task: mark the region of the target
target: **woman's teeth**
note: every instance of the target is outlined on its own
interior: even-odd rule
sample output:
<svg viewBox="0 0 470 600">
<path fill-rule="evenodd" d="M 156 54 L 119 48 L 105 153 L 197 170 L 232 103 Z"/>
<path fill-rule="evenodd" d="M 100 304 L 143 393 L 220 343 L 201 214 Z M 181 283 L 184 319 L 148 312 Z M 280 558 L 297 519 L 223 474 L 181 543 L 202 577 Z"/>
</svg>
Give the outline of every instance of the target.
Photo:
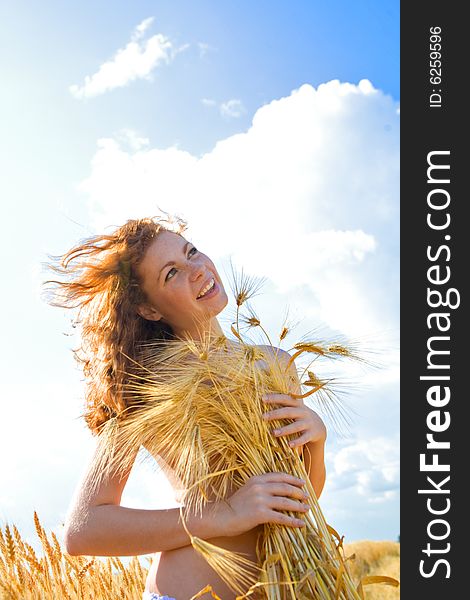
<svg viewBox="0 0 470 600">
<path fill-rule="evenodd" d="M 197 299 L 198 299 L 204 296 L 208 291 L 212 289 L 215 283 L 214 279 L 211 279 L 211 280 L 207 286 L 201 291 L 197 297 Z"/>
</svg>

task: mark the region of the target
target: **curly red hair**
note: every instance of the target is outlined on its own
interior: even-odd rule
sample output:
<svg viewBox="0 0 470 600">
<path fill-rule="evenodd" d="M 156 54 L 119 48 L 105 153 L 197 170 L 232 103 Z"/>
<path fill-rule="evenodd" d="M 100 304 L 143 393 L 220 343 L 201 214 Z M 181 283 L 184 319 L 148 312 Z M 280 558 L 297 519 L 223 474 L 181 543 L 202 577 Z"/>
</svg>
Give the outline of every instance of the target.
<svg viewBox="0 0 470 600">
<path fill-rule="evenodd" d="M 64 280 L 46 280 L 43 285 L 52 284 L 51 294 L 47 299 L 50 304 L 64 308 L 79 308 L 75 323 L 81 325 L 81 346 L 72 352 L 83 369 L 86 381 L 84 417 L 88 426 L 94 434 L 99 433 L 100 427 L 111 417 L 119 414 L 128 407 L 124 391 L 130 374 L 134 372 L 139 343 L 152 339 L 170 339 L 173 333 L 168 325 L 145 319 L 137 313 L 136 307 L 147 300 L 136 268 L 151 242 L 160 231 L 171 231 L 181 235 L 187 224 L 179 217 L 130 219 L 110 235 L 98 235 L 82 240 L 65 254 L 58 256 L 49 256 L 50 262 L 45 265 L 62 276 Z"/>
</svg>

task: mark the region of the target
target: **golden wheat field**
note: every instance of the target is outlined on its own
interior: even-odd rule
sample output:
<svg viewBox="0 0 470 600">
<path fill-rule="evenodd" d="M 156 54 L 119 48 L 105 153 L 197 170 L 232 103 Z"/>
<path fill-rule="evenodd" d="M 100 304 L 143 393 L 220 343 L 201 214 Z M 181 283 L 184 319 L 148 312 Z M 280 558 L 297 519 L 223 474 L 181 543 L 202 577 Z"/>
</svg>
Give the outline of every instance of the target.
<svg viewBox="0 0 470 600">
<path fill-rule="evenodd" d="M 81 557 L 71 556 L 65 553 L 54 533 L 47 534 L 35 512 L 34 519 L 36 531 L 42 547 L 42 552 L 39 557 L 30 544 L 25 541 L 15 526 L 7 525 L 0 529 L 0 600 L 95 600 L 141 600 L 150 559 L 146 557 L 133 557 L 126 566 L 118 557 L 105 558 Z M 370 541 L 363 541 L 345 545 L 345 556 L 355 556 L 348 561 L 354 579 L 358 582 L 365 576 L 384 575 L 399 579 L 399 566 L 400 548 L 399 543 L 387 541 L 380 542 Z M 399 598 L 399 588 L 378 584 L 364 587 L 365 600 L 393 600 Z M 199 597 L 205 599 L 218 597 L 208 592 Z"/>
<path fill-rule="evenodd" d="M 367 576 L 377 576 L 384 575 L 400 581 L 400 545 L 398 542 L 386 541 L 370 541 L 366 540 L 349 544 L 345 544 L 345 552 L 346 556 L 350 556 L 355 555 L 355 558 L 349 561 L 351 573 L 356 581 Z M 377 584 L 364 587 L 364 592 L 366 600 L 398 600 L 400 597 L 400 588 L 392 586 L 380 584 Z"/>
</svg>

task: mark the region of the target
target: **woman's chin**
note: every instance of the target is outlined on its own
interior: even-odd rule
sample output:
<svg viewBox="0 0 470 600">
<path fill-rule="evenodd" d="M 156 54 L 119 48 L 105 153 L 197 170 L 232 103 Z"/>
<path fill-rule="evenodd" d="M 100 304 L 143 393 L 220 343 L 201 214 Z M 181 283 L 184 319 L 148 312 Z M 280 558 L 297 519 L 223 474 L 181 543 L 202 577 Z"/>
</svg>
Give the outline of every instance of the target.
<svg viewBox="0 0 470 600">
<path fill-rule="evenodd" d="M 204 312 L 203 310 L 205 320 L 209 323 L 213 319 L 215 318 L 224 310 L 228 303 L 228 298 L 224 291 L 221 291 L 213 301 L 204 306 Z"/>
</svg>

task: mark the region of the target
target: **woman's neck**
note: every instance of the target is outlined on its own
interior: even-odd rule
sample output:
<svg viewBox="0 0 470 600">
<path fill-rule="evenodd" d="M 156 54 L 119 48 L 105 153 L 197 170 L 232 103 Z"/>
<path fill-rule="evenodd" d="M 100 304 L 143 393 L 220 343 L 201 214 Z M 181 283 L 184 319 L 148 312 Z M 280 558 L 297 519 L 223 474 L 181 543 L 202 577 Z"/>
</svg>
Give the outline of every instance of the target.
<svg viewBox="0 0 470 600">
<path fill-rule="evenodd" d="M 212 338 L 216 338 L 224 335 L 223 331 L 216 317 L 213 317 L 209 322 L 202 324 L 196 325 L 190 330 L 186 329 L 179 332 L 175 332 L 176 336 L 184 339 L 191 339 L 201 341 L 208 337 Z"/>
</svg>

